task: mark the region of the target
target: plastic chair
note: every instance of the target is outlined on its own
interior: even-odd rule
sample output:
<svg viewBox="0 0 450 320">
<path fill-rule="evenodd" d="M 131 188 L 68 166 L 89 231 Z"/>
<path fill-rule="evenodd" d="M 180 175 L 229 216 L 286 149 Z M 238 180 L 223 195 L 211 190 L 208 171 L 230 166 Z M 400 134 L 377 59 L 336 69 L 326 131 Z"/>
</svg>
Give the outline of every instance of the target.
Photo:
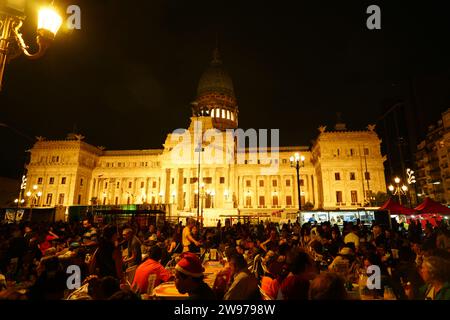
<svg viewBox="0 0 450 320">
<path fill-rule="evenodd" d="M 130 287 L 131 288 L 137 268 L 137 266 L 133 266 L 128 268 L 127 269 L 125 272 L 125 279 L 127 283 Z"/>
</svg>

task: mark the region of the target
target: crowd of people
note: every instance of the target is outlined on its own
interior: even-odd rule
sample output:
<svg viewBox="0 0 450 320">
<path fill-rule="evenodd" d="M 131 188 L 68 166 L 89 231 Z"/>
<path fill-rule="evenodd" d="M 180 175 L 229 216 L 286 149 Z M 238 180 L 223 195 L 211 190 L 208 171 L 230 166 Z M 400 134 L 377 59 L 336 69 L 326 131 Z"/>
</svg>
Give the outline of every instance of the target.
<svg viewBox="0 0 450 320">
<path fill-rule="evenodd" d="M 397 224 L 394 219 L 391 226 L 375 224 L 365 225 L 359 221 L 338 226 L 327 222 L 309 222 L 302 225 L 297 221 L 280 225 L 272 222 L 221 224 L 211 228 L 201 227 L 194 219 L 172 224 L 166 221 L 158 224 L 142 225 L 133 220 L 123 225 L 94 223 L 87 218 L 81 222 L 58 222 L 50 224 L 0 224 L 0 299 L 19 300 L 138 300 L 145 296 L 151 300 L 151 288 L 173 280 L 178 291 L 191 299 L 210 300 L 340 300 L 366 297 L 404 300 L 417 299 L 450 300 L 450 231 L 447 220 L 442 220 L 436 228 L 429 224 L 423 229 L 419 221 Z M 211 259 L 221 260 L 223 267 L 210 285 L 205 282 L 204 262 Z M 69 266 L 77 266 L 80 278 L 72 277 Z"/>
</svg>

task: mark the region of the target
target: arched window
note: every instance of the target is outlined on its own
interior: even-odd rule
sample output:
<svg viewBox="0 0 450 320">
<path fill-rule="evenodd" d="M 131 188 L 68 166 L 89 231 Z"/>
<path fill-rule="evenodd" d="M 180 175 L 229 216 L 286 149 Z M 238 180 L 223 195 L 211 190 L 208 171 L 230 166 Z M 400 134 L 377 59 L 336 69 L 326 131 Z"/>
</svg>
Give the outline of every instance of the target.
<svg viewBox="0 0 450 320">
<path fill-rule="evenodd" d="M 234 121 L 234 114 L 235 113 L 231 112 L 231 120 Z"/>
<path fill-rule="evenodd" d="M 222 109 L 222 118 L 225 119 L 225 109 Z"/>
<path fill-rule="evenodd" d="M 230 117 L 230 112 L 231 111 L 227 110 L 227 119 L 230 120 L 231 116 Z"/>
</svg>

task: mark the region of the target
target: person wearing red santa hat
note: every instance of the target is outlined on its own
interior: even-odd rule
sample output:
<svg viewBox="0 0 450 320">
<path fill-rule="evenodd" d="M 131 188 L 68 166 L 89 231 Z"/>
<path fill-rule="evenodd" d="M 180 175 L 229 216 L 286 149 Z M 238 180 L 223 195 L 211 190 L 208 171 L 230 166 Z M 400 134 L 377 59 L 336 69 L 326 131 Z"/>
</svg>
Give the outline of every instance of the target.
<svg viewBox="0 0 450 320">
<path fill-rule="evenodd" d="M 204 281 L 204 269 L 198 256 L 190 252 L 186 252 L 181 255 L 181 258 L 175 268 L 175 285 L 178 291 L 183 294 L 188 293 L 190 300 L 215 300 L 216 298 L 213 291 Z"/>
</svg>

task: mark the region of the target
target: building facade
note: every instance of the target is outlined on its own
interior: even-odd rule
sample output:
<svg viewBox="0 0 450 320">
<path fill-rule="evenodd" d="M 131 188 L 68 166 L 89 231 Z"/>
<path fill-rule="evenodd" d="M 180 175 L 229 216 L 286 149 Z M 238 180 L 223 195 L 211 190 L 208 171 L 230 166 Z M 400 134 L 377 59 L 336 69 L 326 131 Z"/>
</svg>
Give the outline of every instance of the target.
<svg viewBox="0 0 450 320">
<path fill-rule="evenodd" d="M 249 214 L 272 214 L 276 212 L 294 213 L 298 211 L 299 205 L 296 169 L 291 166 L 290 158 L 297 152 L 305 157 L 300 169 L 300 187 L 302 208 L 329 209 L 344 209 L 370 206 L 374 193 L 386 192 L 383 159 L 380 150 L 380 140 L 371 125 L 365 131 L 348 131 L 344 124 L 337 124 L 333 131 L 320 126 L 318 136 L 311 148 L 306 146 L 279 147 L 276 136 L 271 135 L 267 147 L 260 144 L 263 140 L 256 130 L 237 130 L 239 112 L 231 78 L 224 69 L 217 49 L 210 65 L 200 79 L 196 99 L 192 104 L 192 115 L 188 129 L 169 133 L 161 149 L 147 150 L 104 150 L 86 143 L 83 136 L 73 134 L 62 140 L 47 140 L 40 137 L 31 150 L 31 158 L 27 168 L 28 186 L 38 185 L 32 192 L 41 192 L 40 196 L 32 197 L 35 206 L 112 205 L 135 204 L 170 204 L 170 214 L 177 215 L 202 213 L 206 224 L 213 224 L 222 215 Z"/>
<path fill-rule="evenodd" d="M 425 139 L 419 143 L 416 154 L 418 194 L 419 198 L 429 197 L 439 202 L 446 204 L 450 204 L 450 170 L 448 166 L 450 153 L 450 108 L 442 114 L 442 118 L 438 121 L 436 125 L 430 125 Z"/>
</svg>

